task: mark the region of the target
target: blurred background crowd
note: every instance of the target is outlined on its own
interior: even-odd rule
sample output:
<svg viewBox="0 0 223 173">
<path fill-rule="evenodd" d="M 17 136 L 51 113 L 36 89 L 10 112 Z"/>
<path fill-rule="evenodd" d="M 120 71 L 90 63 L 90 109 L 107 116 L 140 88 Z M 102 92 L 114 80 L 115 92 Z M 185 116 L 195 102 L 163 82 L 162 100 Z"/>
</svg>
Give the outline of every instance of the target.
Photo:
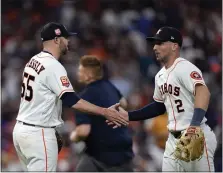
<svg viewBox="0 0 223 173">
<path fill-rule="evenodd" d="M 222 171 L 222 49 L 222 0 L 216 0 L 95 0 L 2 0 L 1 63 L 2 70 L 1 83 L 1 107 L 2 115 L 1 128 L 2 132 L 1 149 L 2 171 L 20 171 L 21 167 L 14 149 L 12 138 L 12 131 L 15 123 L 20 101 L 22 71 L 25 65 L 33 55 L 41 51 L 41 42 L 39 34 L 41 26 L 51 21 L 60 22 L 66 26 L 68 30 L 77 32 L 78 36 L 70 39 L 70 52 L 65 56 L 61 60 L 76 91 L 80 92 L 83 87 L 77 83 L 76 72 L 79 59 L 82 55 L 90 54 L 97 55 L 105 64 L 106 75 L 128 101 L 128 109 L 133 110 L 141 107 L 152 101 L 154 86 L 154 77 L 161 67 L 155 60 L 151 45 L 145 41 L 145 37 L 154 35 L 161 26 L 170 26 L 178 28 L 182 33 L 184 38 L 181 56 L 187 59 L 200 68 L 212 95 L 207 115 L 208 123 L 217 135 L 218 145 L 215 157 L 215 171 Z M 154 119 L 130 124 L 134 143 L 133 147 L 135 154 L 134 162 L 136 171 L 161 171 L 162 157 L 168 132 L 166 128 L 167 120 L 167 115 L 162 115 Z M 63 117 L 65 124 L 60 130 L 66 142 L 64 147 L 59 156 L 58 171 L 74 171 L 79 156 L 84 147 L 83 141 L 77 144 L 71 143 L 68 138 L 70 131 L 75 128 L 75 113 L 69 109 L 63 109 Z"/>
</svg>

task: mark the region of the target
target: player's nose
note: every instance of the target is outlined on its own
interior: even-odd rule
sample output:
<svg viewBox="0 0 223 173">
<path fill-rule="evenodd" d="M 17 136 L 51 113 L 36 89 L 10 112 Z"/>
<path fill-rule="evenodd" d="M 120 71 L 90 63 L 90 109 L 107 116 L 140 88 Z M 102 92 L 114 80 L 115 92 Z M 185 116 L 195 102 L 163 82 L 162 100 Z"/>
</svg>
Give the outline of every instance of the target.
<svg viewBox="0 0 223 173">
<path fill-rule="evenodd" d="M 154 51 L 158 50 L 157 49 L 157 45 L 155 44 L 153 48 Z"/>
</svg>

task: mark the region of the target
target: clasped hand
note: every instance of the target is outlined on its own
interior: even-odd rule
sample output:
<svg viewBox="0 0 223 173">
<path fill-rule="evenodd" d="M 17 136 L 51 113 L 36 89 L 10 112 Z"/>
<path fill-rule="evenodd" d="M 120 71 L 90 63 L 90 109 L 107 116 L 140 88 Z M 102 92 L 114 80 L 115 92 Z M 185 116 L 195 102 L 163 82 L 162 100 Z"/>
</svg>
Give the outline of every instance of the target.
<svg viewBox="0 0 223 173">
<path fill-rule="evenodd" d="M 129 122 L 129 119 L 128 112 L 121 107 L 119 103 L 118 103 L 114 105 L 113 105 L 107 109 L 110 109 L 108 110 L 118 111 L 120 115 L 125 121 Z M 114 128 L 114 129 L 120 127 L 121 125 L 119 122 L 110 120 L 108 120 L 110 119 L 106 120 L 106 123 Z"/>
</svg>

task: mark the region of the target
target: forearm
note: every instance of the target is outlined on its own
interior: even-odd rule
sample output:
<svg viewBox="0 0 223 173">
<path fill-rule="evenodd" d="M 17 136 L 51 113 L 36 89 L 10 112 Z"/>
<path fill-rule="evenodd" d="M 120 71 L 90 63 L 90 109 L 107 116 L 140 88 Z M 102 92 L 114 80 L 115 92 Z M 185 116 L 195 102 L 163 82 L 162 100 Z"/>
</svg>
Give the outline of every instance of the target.
<svg viewBox="0 0 223 173">
<path fill-rule="evenodd" d="M 104 114 L 104 110 L 105 108 L 100 107 L 90 103 L 91 102 L 88 102 L 82 99 L 80 99 L 77 103 L 72 106 L 72 108 L 79 110 L 79 111 L 89 113 L 89 114 L 102 115 Z"/>
<path fill-rule="evenodd" d="M 195 99 L 194 104 L 194 112 L 191 123 L 191 126 L 199 126 L 205 115 L 208 108 L 210 97 L 210 93 L 207 87 L 203 85 L 199 85 L 195 87 L 196 91 Z"/>
<path fill-rule="evenodd" d="M 82 99 L 79 97 L 74 93 L 64 93 L 60 99 L 62 100 L 63 105 L 65 105 L 69 107 L 80 111 L 81 112 L 85 112 L 85 113 L 97 115 L 102 116 L 112 121 L 117 125 L 119 126 L 124 125 L 128 125 L 128 123 L 127 119 L 120 115 L 118 111 L 114 109 L 109 108 L 105 108 L 94 105 L 87 101 Z M 119 106 L 119 104 L 116 104 L 112 106 Z"/>
<path fill-rule="evenodd" d="M 166 111 L 166 109 L 164 103 L 154 102 L 138 110 L 128 112 L 129 116 L 129 120 L 131 121 L 135 121 L 144 120 L 158 116 L 165 113 Z"/>
<path fill-rule="evenodd" d="M 206 111 L 207 111 L 209 103 L 210 97 L 210 93 L 207 87 L 203 85 L 199 85 L 197 86 L 196 87 L 196 92 L 194 104 L 194 108 L 200 108 Z"/>
<path fill-rule="evenodd" d="M 62 95 L 61 99 L 63 103 L 63 105 L 67 106 L 71 108 L 73 108 L 82 112 L 85 112 L 91 114 L 99 115 L 103 115 L 104 113 L 105 108 L 100 107 L 90 103 L 85 100 L 81 99 L 80 97 L 75 94 L 77 93 L 67 92 Z"/>
</svg>

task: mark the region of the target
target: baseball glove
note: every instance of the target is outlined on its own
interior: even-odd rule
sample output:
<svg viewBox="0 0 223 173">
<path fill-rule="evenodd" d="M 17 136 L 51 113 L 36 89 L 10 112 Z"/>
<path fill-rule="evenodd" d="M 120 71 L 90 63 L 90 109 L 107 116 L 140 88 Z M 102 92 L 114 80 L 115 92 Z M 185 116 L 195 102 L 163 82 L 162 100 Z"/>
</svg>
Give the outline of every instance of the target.
<svg viewBox="0 0 223 173">
<path fill-rule="evenodd" d="M 63 146 L 63 139 L 61 135 L 59 134 L 57 130 L 55 130 L 56 140 L 57 138 L 58 150 L 58 154 L 60 152 Z"/>
<path fill-rule="evenodd" d="M 184 161 L 187 162 L 193 161 L 202 157 L 204 150 L 204 134 L 201 128 L 200 127 L 196 127 L 190 126 L 182 135 L 178 142 L 177 141 L 175 152 L 174 150 L 174 155 L 176 159 L 179 159 Z"/>
</svg>

